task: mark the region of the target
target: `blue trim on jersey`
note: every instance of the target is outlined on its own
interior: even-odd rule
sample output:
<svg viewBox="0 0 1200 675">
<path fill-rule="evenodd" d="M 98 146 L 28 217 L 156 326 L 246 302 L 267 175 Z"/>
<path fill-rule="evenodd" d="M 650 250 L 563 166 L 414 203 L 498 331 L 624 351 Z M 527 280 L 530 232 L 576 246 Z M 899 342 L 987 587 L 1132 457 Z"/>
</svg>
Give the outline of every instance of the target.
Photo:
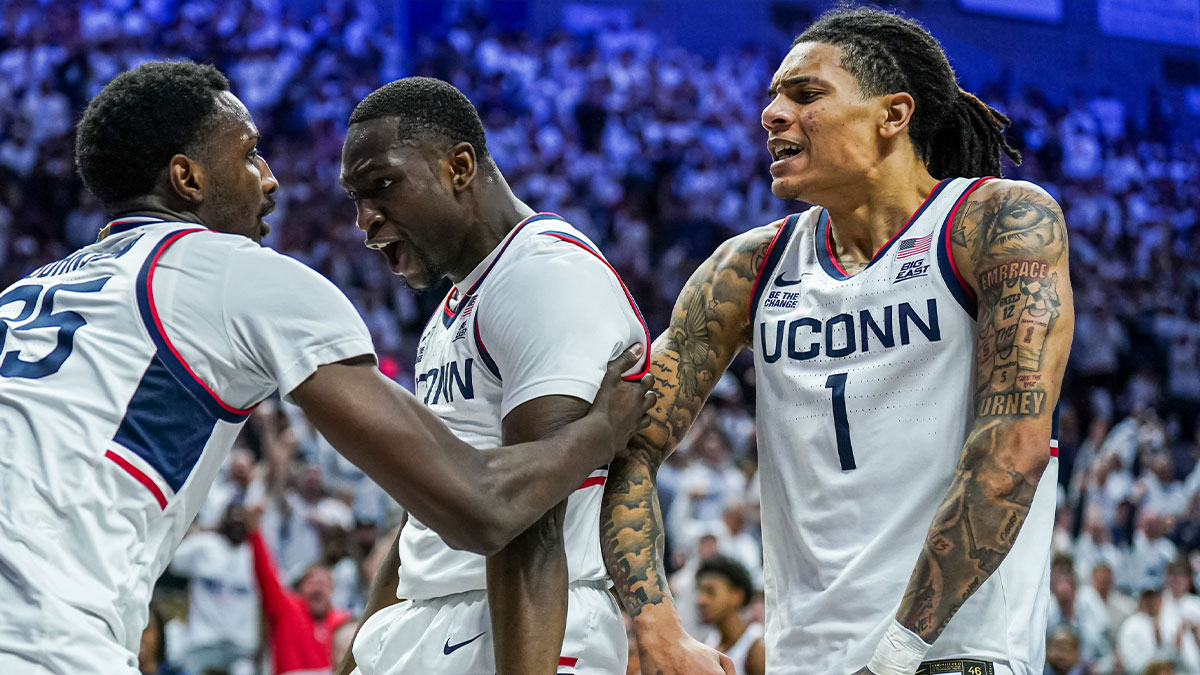
<svg viewBox="0 0 1200 675">
<path fill-rule="evenodd" d="M 753 289 L 750 310 L 750 324 L 753 325 L 761 298 L 767 286 L 773 283 L 771 276 L 787 248 L 801 214 L 793 214 L 788 216 L 780 227 L 780 231 L 772 241 L 763 264 L 756 278 L 756 284 Z"/>
<path fill-rule="evenodd" d="M 831 243 L 829 228 L 829 216 L 827 210 L 822 209 L 817 228 L 816 237 L 816 253 L 822 268 L 833 278 L 839 280 L 847 280 L 853 277 L 843 273 L 836 262 L 831 258 Z M 884 258 L 891 249 L 921 216 L 952 180 L 942 178 L 921 205 L 900 230 L 876 252 L 864 270 L 868 269 Z"/>
<path fill-rule="evenodd" d="M 129 231 L 133 229 L 147 225 L 163 223 L 168 221 L 147 216 L 129 216 L 128 219 L 124 218 L 118 218 L 107 224 L 109 236 Z"/>
<path fill-rule="evenodd" d="M 600 253 L 597 249 L 584 240 L 568 232 L 553 230 L 549 230 L 538 233 L 542 235 L 561 237 L 588 249 L 595 253 Z"/>
<path fill-rule="evenodd" d="M 496 256 L 481 275 L 464 295 L 457 306 L 461 308 L 477 290 L 493 269 L 508 247 L 516 238 L 520 230 L 529 224 L 543 220 L 557 220 L 565 222 L 565 220 L 556 214 L 550 213 L 538 213 L 520 222 L 510 233 Z M 450 298 L 450 294 L 439 309 L 442 315 L 443 326 L 448 329 L 458 314 L 457 310 L 451 311 L 446 304 Z"/>
<path fill-rule="evenodd" d="M 496 378 L 502 382 L 502 378 L 498 366 L 487 350 L 483 342 L 479 331 L 478 316 L 478 310 L 476 310 L 473 320 L 473 331 L 476 344 L 483 364 Z"/>
<path fill-rule="evenodd" d="M 1060 406 L 1056 404 L 1052 414 L 1052 425 L 1051 440 L 1056 442 L 1059 438 L 1059 421 Z"/>
<path fill-rule="evenodd" d="M 191 396 L 194 402 L 198 403 L 213 417 L 230 423 L 240 423 L 248 417 L 250 411 L 240 414 L 226 409 L 196 378 L 182 361 L 175 355 L 166 338 L 158 329 L 150 299 L 149 276 L 162 250 L 177 239 L 175 235 L 203 230 L 195 230 L 178 230 L 166 236 L 154 246 L 138 274 L 136 286 L 136 295 L 139 314 L 150 338 L 156 347 L 156 357 L 160 359 L 168 371 Z"/>
<path fill-rule="evenodd" d="M 126 408 L 126 412 L 114 437 L 115 441 L 139 456 L 158 472 L 169 486 L 176 492 L 180 490 L 198 461 L 218 421 L 205 407 L 195 405 L 194 396 L 170 370 L 163 360 L 156 355 L 143 375 L 138 387 Z"/>
<path fill-rule="evenodd" d="M 815 237 L 815 245 L 817 258 L 822 268 L 831 277 L 838 280 L 847 280 L 852 277 L 843 273 L 834 262 L 830 256 L 827 244 L 829 235 L 829 213 L 823 208 L 819 214 Z"/>
<path fill-rule="evenodd" d="M 977 301 L 971 296 L 955 274 L 953 264 L 950 257 L 952 255 L 950 237 L 953 217 L 957 209 L 953 207 L 948 214 L 942 226 L 938 229 L 936 247 L 939 273 L 943 282 L 951 294 L 959 304 L 973 320 L 977 319 L 978 311 Z M 985 179 L 981 178 L 969 185 L 959 197 L 960 201 Z"/>
</svg>

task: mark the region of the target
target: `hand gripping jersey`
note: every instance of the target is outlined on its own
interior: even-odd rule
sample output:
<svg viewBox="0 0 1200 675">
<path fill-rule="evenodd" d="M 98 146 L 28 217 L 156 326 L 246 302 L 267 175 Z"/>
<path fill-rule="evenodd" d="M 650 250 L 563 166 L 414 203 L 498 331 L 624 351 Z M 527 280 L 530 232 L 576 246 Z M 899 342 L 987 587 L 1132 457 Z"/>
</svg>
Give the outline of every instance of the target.
<svg viewBox="0 0 1200 675">
<path fill-rule="evenodd" d="M 755 287 L 751 314 L 758 388 L 757 409 L 767 610 L 767 667 L 772 674 L 850 673 L 865 665 L 899 605 L 936 510 L 946 495 L 975 415 L 972 407 L 976 344 L 975 304 L 969 288 L 959 276 L 950 251 L 949 226 L 956 208 L 980 181 L 960 178 L 943 180 L 909 221 L 858 275 L 847 276 L 833 256 L 828 213 L 818 206 L 786 219 L 770 248 Z M 1040 673 L 1044 654 L 1049 564 L 1057 459 L 1050 460 L 1016 544 L 997 571 L 967 600 L 929 652 L 927 660 L 962 656 L 1001 662 L 1019 674 Z"/>
<path fill-rule="evenodd" d="M 608 361 L 636 341 L 647 345 L 647 357 L 629 377 L 639 377 L 648 369 L 649 335 L 635 303 L 607 261 L 581 233 L 554 214 L 537 214 L 520 223 L 491 254 L 452 290 L 424 330 L 417 352 L 416 393 L 461 440 L 481 449 L 502 446 L 501 420 L 518 405 L 542 396 L 563 395 L 593 401 Z M 400 538 L 399 598 L 427 599 L 486 588 L 484 556 L 450 549 L 434 531 L 411 517 Z M 601 554 L 598 517 L 608 467 L 598 467 L 569 499 L 564 528 L 570 582 L 608 580 Z"/>
<path fill-rule="evenodd" d="M 135 654 L 147 619 L 151 589 L 183 536 L 252 407 L 277 389 L 289 393 L 320 365 L 373 352 L 368 331 L 349 302 L 333 285 L 309 268 L 239 236 L 213 232 L 195 224 L 136 218 L 111 223 L 109 237 L 32 273 L 0 294 L 0 560 L 1 654 L 29 652 L 51 660 L 62 646 L 47 646 L 47 631 L 91 630 Z M 115 672 L 112 665 L 94 662 L 95 672 Z"/>
</svg>

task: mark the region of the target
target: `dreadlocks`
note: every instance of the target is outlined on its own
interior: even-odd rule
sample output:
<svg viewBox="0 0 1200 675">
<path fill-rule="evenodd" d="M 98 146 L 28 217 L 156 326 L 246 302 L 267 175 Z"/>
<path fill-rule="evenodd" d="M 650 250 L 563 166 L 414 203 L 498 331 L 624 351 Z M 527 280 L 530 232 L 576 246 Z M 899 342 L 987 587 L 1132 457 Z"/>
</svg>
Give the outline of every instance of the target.
<svg viewBox="0 0 1200 675">
<path fill-rule="evenodd" d="M 1018 165 L 1022 157 L 1004 136 L 1011 123 L 1009 118 L 958 86 L 955 74 L 938 42 L 916 22 L 881 10 L 858 8 L 834 10 L 823 15 L 792 43 L 813 42 L 830 44 L 842 48 L 842 65 L 856 80 L 864 96 L 870 97 L 900 92 L 908 92 L 916 103 L 908 131 L 917 152 L 934 178 L 957 176 L 1001 176 L 1001 151 Z"/>
</svg>

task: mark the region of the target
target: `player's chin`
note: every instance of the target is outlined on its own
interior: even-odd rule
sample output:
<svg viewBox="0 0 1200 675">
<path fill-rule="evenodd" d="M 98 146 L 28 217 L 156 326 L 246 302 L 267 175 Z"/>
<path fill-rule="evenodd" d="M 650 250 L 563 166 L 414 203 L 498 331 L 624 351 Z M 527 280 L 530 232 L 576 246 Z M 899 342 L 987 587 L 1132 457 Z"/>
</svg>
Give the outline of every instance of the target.
<svg viewBox="0 0 1200 675">
<path fill-rule="evenodd" d="M 793 200 L 802 199 L 801 195 L 803 190 L 802 181 L 796 177 L 787 175 L 779 177 L 773 177 L 771 185 L 771 189 L 772 193 L 776 198 L 786 200 Z"/>
<path fill-rule="evenodd" d="M 427 270 L 423 269 L 406 269 L 395 272 L 411 290 L 422 291 L 426 290 L 432 286 L 436 280 L 432 279 Z"/>
</svg>

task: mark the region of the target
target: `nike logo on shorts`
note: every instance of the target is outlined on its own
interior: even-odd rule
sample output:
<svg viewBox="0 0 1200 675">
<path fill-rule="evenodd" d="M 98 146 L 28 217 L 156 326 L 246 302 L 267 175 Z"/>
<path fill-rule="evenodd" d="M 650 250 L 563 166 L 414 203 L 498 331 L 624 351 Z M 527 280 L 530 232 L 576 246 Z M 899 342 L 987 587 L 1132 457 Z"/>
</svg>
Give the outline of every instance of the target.
<svg viewBox="0 0 1200 675">
<path fill-rule="evenodd" d="M 455 651 L 477 640 L 487 632 L 485 631 L 472 638 L 454 645 L 450 645 L 448 638 L 444 646 L 443 651 L 444 655 L 450 655 Z"/>
</svg>

